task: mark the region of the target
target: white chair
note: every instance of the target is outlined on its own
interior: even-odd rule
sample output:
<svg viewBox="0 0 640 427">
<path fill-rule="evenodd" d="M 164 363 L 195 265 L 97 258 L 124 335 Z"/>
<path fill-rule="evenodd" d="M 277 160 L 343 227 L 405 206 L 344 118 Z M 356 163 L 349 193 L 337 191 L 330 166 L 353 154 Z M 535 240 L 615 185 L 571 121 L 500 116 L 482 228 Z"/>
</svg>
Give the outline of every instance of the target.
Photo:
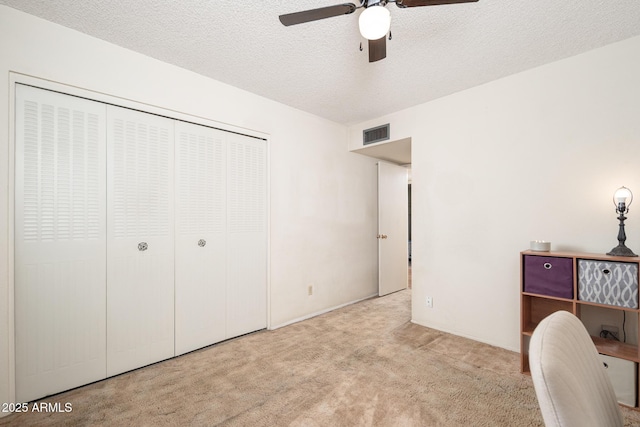
<svg viewBox="0 0 640 427">
<path fill-rule="evenodd" d="M 613 387 L 593 342 L 581 321 L 577 317 L 566 311 L 558 311 L 545 318 L 534 330 L 529 347 L 529 360 L 531 373 L 537 397 L 546 426 L 581 427 L 593 426 L 597 427 L 624 426 L 623 417 Z"/>
</svg>

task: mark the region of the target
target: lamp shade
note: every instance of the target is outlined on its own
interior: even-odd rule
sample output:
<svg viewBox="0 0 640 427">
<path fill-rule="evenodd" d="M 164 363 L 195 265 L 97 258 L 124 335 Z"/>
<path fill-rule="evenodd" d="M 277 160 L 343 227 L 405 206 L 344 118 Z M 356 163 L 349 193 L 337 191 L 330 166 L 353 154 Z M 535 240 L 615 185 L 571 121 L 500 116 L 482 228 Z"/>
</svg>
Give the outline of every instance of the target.
<svg viewBox="0 0 640 427">
<path fill-rule="evenodd" d="M 359 21 L 359 28 L 362 36 L 369 40 L 377 40 L 385 36 L 389 32 L 390 26 L 390 13 L 384 6 L 369 6 L 360 14 Z"/>
<path fill-rule="evenodd" d="M 613 197 L 614 206 L 618 207 L 622 206 L 627 209 L 630 205 L 633 199 L 633 195 L 629 189 L 623 186 L 616 190 Z"/>
</svg>

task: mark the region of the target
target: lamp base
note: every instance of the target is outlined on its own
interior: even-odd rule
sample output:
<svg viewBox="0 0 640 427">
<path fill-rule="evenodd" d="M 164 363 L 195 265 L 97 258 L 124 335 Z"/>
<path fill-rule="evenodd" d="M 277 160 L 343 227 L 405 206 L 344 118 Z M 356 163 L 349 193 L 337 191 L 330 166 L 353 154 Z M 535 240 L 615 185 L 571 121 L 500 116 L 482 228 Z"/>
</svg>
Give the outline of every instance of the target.
<svg viewBox="0 0 640 427">
<path fill-rule="evenodd" d="M 614 248 L 609 252 L 606 254 L 612 256 L 633 257 L 637 257 L 637 255 L 631 250 L 625 246 L 621 244 L 620 244 Z"/>
</svg>

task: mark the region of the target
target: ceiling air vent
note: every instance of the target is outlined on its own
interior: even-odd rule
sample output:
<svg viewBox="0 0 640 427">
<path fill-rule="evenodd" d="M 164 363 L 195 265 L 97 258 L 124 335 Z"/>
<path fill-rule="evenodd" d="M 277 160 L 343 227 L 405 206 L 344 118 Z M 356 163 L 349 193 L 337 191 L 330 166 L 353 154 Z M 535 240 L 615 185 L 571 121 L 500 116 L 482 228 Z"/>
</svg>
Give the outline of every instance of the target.
<svg viewBox="0 0 640 427">
<path fill-rule="evenodd" d="M 363 133 L 363 145 L 371 144 L 389 139 L 390 135 L 390 124 L 386 124 L 384 125 L 364 130 Z"/>
</svg>

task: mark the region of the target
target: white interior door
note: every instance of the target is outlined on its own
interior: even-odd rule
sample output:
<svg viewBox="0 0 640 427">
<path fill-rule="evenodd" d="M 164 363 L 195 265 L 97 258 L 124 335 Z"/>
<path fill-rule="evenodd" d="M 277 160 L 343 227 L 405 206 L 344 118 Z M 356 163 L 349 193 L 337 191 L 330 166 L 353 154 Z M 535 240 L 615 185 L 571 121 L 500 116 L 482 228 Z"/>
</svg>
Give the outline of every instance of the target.
<svg viewBox="0 0 640 427">
<path fill-rule="evenodd" d="M 111 376 L 174 356 L 174 231 L 173 202 L 174 121 L 165 118 L 113 106 L 107 106 L 107 336 L 107 374 Z"/>
<path fill-rule="evenodd" d="M 408 280 L 408 174 L 406 168 L 385 162 L 378 162 L 378 254 L 379 276 L 379 297 L 384 295 L 407 288 Z"/>
<path fill-rule="evenodd" d="M 105 139 L 105 105 L 23 85 L 16 85 L 15 227 L 15 318 L 16 356 L 16 401 L 25 402 L 105 378 L 106 374 L 106 336 L 105 313 L 106 290 Z"/>
<path fill-rule="evenodd" d="M 176 121 L 176 203 L 175 298 L 175 326 L 176 355 L 182 354 L 224 340 L 226 336 L 226 266 L 227 262 L 226 209 L 226 149 L 228 133 L 212 128 Z"/>
</svg>

